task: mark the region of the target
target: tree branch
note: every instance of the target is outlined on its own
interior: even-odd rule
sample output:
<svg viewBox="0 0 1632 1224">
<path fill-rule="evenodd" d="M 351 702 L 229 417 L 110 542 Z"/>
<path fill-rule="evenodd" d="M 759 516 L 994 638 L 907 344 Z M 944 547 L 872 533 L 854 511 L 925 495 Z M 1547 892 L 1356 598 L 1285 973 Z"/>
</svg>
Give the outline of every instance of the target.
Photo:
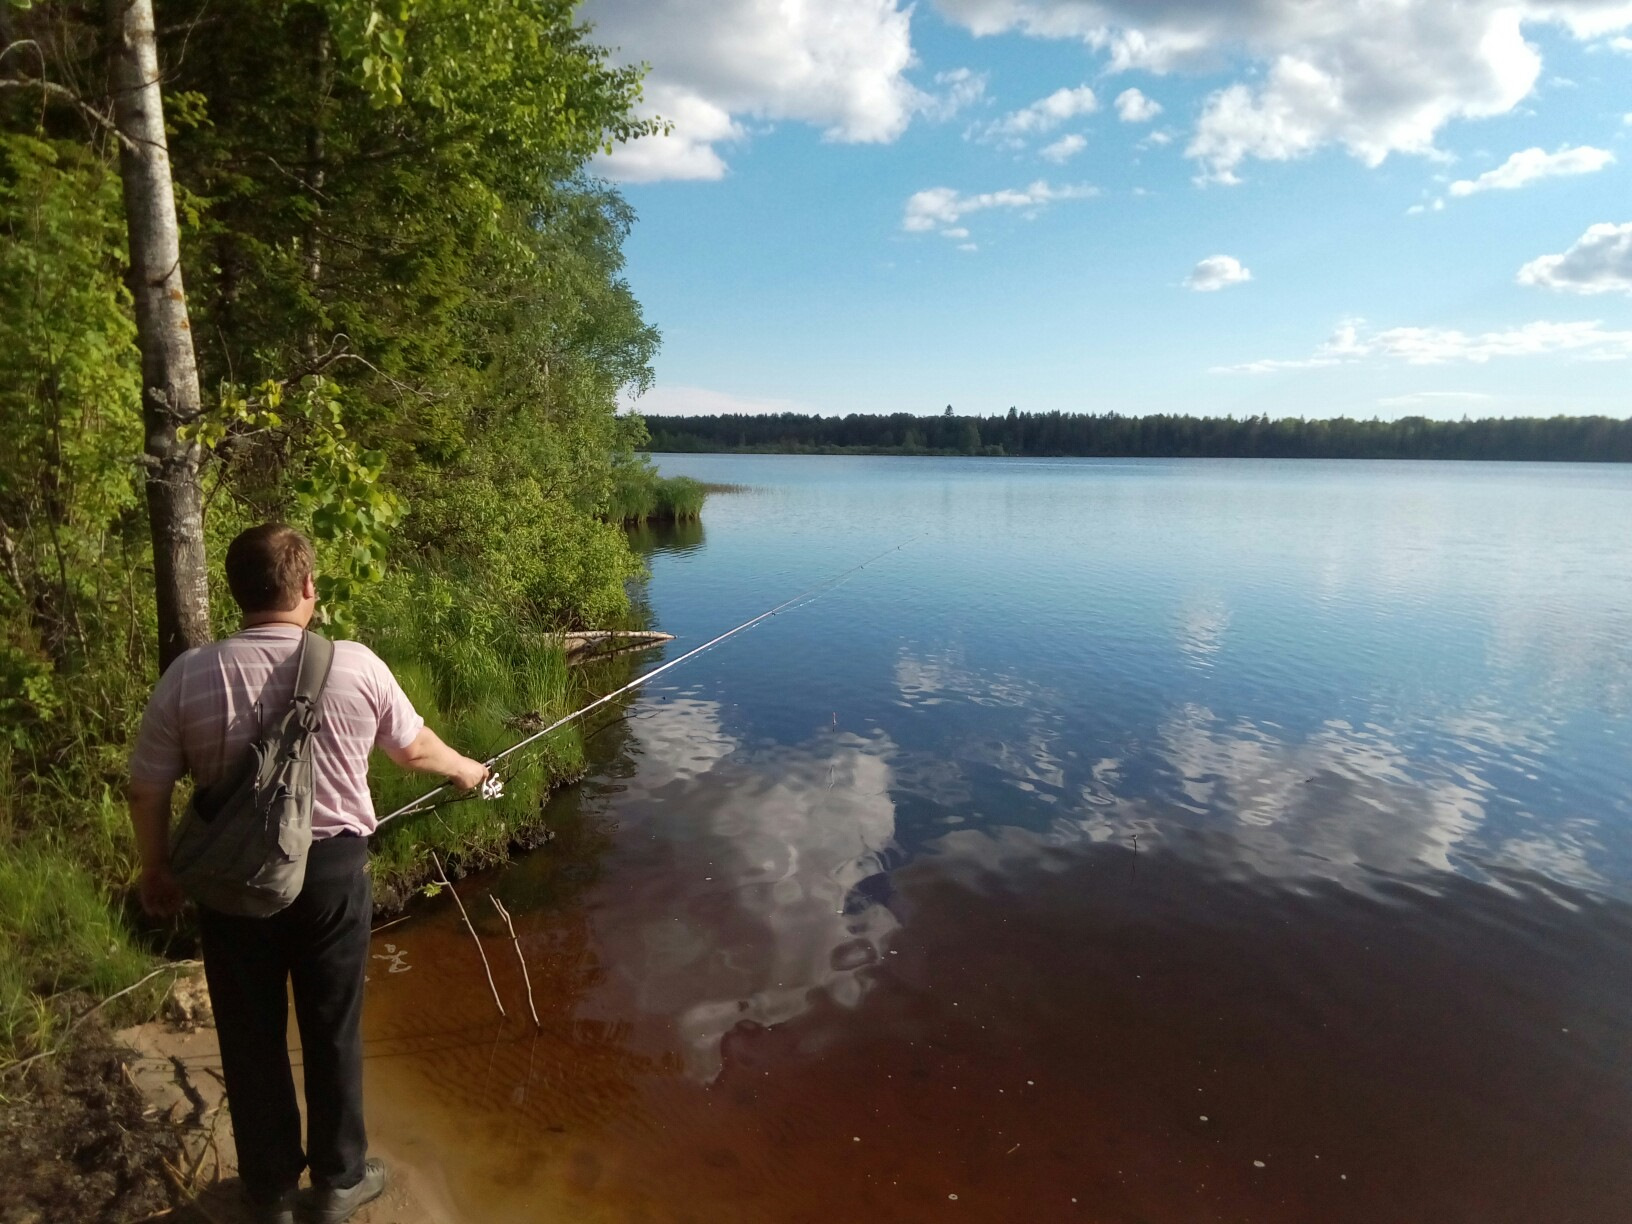
<svg viewBox="0 0 1632 1224">
<path fill-rule="evenodd" d="M 37 89 L 46 95 L 66 101 L 84 117 L 116 137 L 124 147 L 134 153 L 141 153 L 141 147 L 121 132 L 113 122 L 94 107 L 87 103 L 71 90 L 59 84 L 37 78 L 22 76 L 18 77 L 0 77 L 0 89 Z"/>
</svg>

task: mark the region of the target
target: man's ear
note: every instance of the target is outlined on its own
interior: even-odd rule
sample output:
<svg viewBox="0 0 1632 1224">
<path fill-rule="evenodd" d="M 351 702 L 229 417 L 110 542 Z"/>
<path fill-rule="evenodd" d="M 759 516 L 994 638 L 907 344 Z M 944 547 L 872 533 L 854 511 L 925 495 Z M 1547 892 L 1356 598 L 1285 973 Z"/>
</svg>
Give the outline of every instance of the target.
<svg viewBox="0 0 1632 1224">
<path fill-rule="evenodd" d="M 313 574 L 309 573 L 304 577 L 301 595 L 303 600 L 315 600 L 316 596 L 315 579 Z"/>
</svg>

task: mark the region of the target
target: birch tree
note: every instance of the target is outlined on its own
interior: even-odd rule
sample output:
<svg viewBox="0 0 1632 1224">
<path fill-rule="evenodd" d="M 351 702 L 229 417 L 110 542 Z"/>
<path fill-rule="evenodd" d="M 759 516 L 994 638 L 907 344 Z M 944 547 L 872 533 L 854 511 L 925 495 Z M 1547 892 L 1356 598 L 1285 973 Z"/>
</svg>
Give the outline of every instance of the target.
<svg viewBox="0 0 1632 1224">
<path fill-rule="evenodd" d="M 110 80 L 114 94 L 114 120 L 120 139 L 120 163 L 128 236 L 131 287 L 141 360 L 146 493 L 154 560 L 160 670 L 187 649 L 211 638 L 200 479 L 201 448 L 179 430 L 198 418 L 202 407 L 195 353 L 183 281 L 171 168 L 164 122 L 152 0 L 107 0 Z"/>
</svg>

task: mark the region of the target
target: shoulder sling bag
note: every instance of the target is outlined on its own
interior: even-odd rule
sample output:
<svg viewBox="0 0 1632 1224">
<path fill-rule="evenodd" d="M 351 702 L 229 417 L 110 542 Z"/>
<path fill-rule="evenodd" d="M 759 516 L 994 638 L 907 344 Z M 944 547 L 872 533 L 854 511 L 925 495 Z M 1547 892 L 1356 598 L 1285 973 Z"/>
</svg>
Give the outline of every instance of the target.
<svg viewBox="0 0 1632 1224">
<path fill-rule="evenodd" d="M 301 892 L 312 835 L 314 776 L 311 739 L 320 728 L 316 707 L 326 685 L 335 650 L 331 640 L 304 631 L 293 695 L 289 708 L 270 730 L 263 729 L 235 768 L 216 783 L 195 792 L 178 825 L 171 846 L 171 868 L 182 887 L 200 904 L 226 914 L 264 917 L 284 909 Z"/>
</svg>

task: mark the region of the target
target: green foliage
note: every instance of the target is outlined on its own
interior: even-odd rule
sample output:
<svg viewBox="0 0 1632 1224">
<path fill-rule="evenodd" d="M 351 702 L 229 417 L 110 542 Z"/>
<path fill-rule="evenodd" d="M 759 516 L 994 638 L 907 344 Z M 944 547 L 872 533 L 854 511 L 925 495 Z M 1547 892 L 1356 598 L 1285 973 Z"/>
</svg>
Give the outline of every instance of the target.
<svg viewBox="0 0 1632 1224">
<path fill-rule="evenodd" d="M 118 913 L 114 886 L 130 877 L 132 846 L 121 795 L 126 737 L 147 687 L 154 634 L 146 530 L 141 514 L 139 369 L 123 276 L 123 228 L 118 177 L 79 143 L 0 129 L 0 418 L 7 422 L 6 446 L 0 448 L 0 1052 L 44 1042 L 56 1015 L 41 999 L 67 989 L 106 991 L 131 979 L 143 964 Z"/>
<path fill-rule="evenodd" d="M 608 510 L 617 466 L 645 436 L 640 420 L 616 414 L 621 391 L 646 387 L 657 340 L 623 278 L 622 245 L 634 216 L 616 192 L 585 173 L 595 152 L 662 125 L 634 117 L 640 72 L 611 64 L 563 0 L 217 0 L 201 21 L 196 5 L 156 0 L 167 119 L 193 332 L 203 385 L 220 389 L 186 431 L 201 445 L 216 630 L 233 627 L 218 558 L 238 529 L 276 516 L 305 528 L 317 544 L 321 606 L 331 628 L 377 644 L 436 727 L 467 751 L 488 752 L 513 736 L 506 719 L 570 709 L 573 684 L 550 629 L 623 623 L 638 563 Z M 139 364 L 128 298 L 117 148 L 56 96 L 0 91 L 0 409 L 9 431 L 0 455 L 0 890 L 0 938 L 0 1051 L 42 1042 L 52 1013 L 39 992 L 106 988 L 134 971 L 121 911 L 135 862 L 121 796 L 129 741 L 154 676 L 152 577 L 144 504 Z M 500 804 L 462 804 L 387 838 L 387 860 L 412 869 L 428 829 L 454 858 L 499 855 L 515 830 L 536 818 L 540 791 L 583 767 L 577 731 L 552 737 Z M 104 40 L 98 8 L 8 0 L 7 36 L 31 41 L 51 81 L 101 81 Z M 421 784 L 383 773 L 384 806 Z M 10 893 L 25 875 L 50 887 Z"/>
<path fill-rule="evenodd" d="M 385 578 L 392 528 L 403 515 L 403 500 L 383 482 L 387 456 L 381 450 L 365 450 L 347 434 L 338 386 L 330 380 L 308 376 L 291 396 L 283 384 L 268 380 L 250 394 L 224 384 L 216 408 L 182 430 L 222 463 L 230 465 L 232 452 L 246 441 L 257 440 L 264 451 L 269 442 L 286 459 L 280 464 L 283 483 L 291 495 L 280 509 L 284 518 L 305 530 L 318 550 L 317 583 L 324 623 L 337 630 L 353 626 L 353 603 L 364 588 Z"/>
<path fill-rule="evenodd" d="M 88 627 L 119 601 L 119 542 L 127 535 L 140 499 L 139 377 L 127 294 L 121 283 L 118 178 L 74 146 L 0 131 L 0 417 L 8 424 L 6 444 L 0 451 L 0 611 L 8 612 L 13 631 L 0 640 L 0 704 L 31 717 L 47 718 L 51 704 L 38 664 L 81 662 L 90 647 Z"/>
</svg>

